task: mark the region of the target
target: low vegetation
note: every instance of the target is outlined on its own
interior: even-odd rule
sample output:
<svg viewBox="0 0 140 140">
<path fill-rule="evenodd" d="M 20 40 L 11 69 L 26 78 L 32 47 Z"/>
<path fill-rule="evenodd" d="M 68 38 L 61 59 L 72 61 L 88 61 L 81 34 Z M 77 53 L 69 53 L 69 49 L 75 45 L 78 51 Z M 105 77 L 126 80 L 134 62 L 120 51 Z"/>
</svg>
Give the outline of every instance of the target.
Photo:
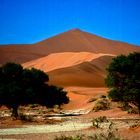
<svg viewBox="0 0 140 140">
<path fill-rule="evenodd" d="M 100 99 L 96 101 L 95 100 L 95 104 L 93 110 L 96 112 L 100 110 L 106 110 L 110 108 L 110 104 L 109 100 L 105 98 L 102 98 Z"/>
<path fill-rule="evenodd" d="M 59 137 L 57 137 L 53 140 L 123 140 L 123 138 L 122 138 L 115 133 L 118 131 L 111 128 L 109 128 L 106 132 L 100 133 L 89 135 L 83 135 L 71 136 L 67 136 L 63 135 Z"/>
<path fill-rule="evenodd" d="M 63 136 L 57 137 L 53 140 L 84 140 L 83 136 L 84 137 L 85 136 L 81 135 L 78 135 L 74 137 L 70 136 L 66 136 L 62 135 Z"/>
<path fill-rule="evenodd" d="M 93 127 L 98 128 L 100 128 L 100 125 L 104 122 L 108 122 L 107 118 L 105 117 L 107 116 L 101 116 L 97 118 L 94 118 L 92 121 L 92 123 Z"/>
</svg>

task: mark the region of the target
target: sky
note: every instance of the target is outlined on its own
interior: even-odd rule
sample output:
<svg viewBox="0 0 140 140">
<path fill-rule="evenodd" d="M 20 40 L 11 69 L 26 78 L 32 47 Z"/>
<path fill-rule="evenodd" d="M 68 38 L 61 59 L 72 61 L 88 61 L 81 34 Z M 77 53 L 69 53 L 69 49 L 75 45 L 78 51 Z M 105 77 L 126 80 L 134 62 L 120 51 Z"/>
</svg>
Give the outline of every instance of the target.
<svg viewBox="0 0 140 140">
<path fill-rule="evenodd" d="M 139 45 L 140 47 L 140 0 L 0 0 L 0 44 L 32 44 L 69 30 L 75 28 L 107 38 L 114 40 L 118 40 L 132 44 Z"/>
</svg>

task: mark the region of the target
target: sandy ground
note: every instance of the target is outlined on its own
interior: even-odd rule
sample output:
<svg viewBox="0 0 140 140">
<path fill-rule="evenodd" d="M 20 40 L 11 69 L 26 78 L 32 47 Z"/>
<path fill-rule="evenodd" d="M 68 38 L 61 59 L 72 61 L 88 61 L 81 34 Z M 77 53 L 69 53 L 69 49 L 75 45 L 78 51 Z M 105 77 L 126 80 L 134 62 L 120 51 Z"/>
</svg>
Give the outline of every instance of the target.
<svg viewBox="0 0 140 140">
<path fill-rule="evenodd" d="M 54 125 L 22 125 L 22 127 L 16 128 L 0 129 L 0 138 L 3 139 L 39 139 L 46 140 L 44 139 L 51 140 L 55 140 L 53 139 L 57 137 L 56 136 L 60 137 L 61 135 L 66 136 L 70 136 L 85 135 L 85 139 L 89 140 L 88 139 L 88 136 L 93 136 L 96 134 L 106 134 L 110 132 L 112 132 L 107 129 L 110 123 L 103 123 L 101 127 L 103 128 L 101 129 L 100 127 L 99 129 L 92 127 L 92 122 L 86 119 L 86 121 L 84 120 L 80 121 L 74 120 L 68 121 L 60 124 Z M 131 126 L 137 122 L 138 121 L 133 119 L 133 121 L 128 119 L 129 123 L 125 120 L 117 120 L 113 121 L 114 123 L 115 128 L 113 131 L 117 136 L 125 138 L 125 140 L 139 140 L 140 135 L 139 130 L 140 130 L 140 126 L 133 128 L 129 127 Z M 118 131 L 114 130 L 119 129 L 119 131 Z"/>
<path fill-rule="evenodd" d="M 77 115 L 78 116 L 72 116 L 64 117 L 60 116 L 52 117 L 48 117 L 48 119 L 52 119 L 53 118 L 55 123 L 51 124 L 51 123 L 42 122 L 34 123 L 22 122 L 17 120 L 13 121 L 0 121 L 1 122 L 0 127 L 0 139 L 14 139 L 35 140 L 39 139 L 43 140 L 47 139 L 48 140 L 54 140 L 58 135 L 59 137 L 62 135 L 70 136 L 85 135 L 85 139 L 89 140 L 87 136 L 92 136 L 95 134 L 102 133 L 106 134 L 108 133 L 108 129 L 109 123 L 104 123 L 101 125 L 102 129 L 98 129 L 94 127 L 92 127 L 92 119 L 95 118 L 102 116 L 106 116 L 109 120 L 110 121 L 112 121 L 115 129 L 119 130 L 114 132 L 118 135 L 119 135 L 127 140 L 139 140 L 140 134 L 139 132 L 140 128 L 139 123 L 140 125 L 139 115 L 135 114 L 129 114 L 125 111 L 122 111 L 120 108 L 114 107 L 108 110 L 103 110 L 96 112 L 92 111 L 93 105 L 93 103 L 88 101 L 92 98 L 100 98 L 102 94 L 103 95 L 106 95 L 108 90 L 107 88 L 97 88 L 77 87 L 66 87 L 65 90 L 67 90 L 70 97 L 70 103 L 66 105 L 63 106 L 63 110 L 62 112 L 66 114 L 77 114 Z M 78 114 L 84 114 L 82 115 L 78 115 Z M 133 126 L 135 127 L 130 127 Z"/>
</svg>

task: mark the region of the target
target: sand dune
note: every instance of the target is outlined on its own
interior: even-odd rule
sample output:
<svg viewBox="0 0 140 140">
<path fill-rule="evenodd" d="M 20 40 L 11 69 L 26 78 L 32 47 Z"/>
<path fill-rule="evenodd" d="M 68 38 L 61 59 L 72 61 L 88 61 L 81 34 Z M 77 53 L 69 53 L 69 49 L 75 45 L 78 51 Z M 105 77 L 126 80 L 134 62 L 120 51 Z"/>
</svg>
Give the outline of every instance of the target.
<svg viewBox="0 0 140 140">
<path fill-rule="evenodd" d="M 105 71 L 107 64 L 102 65 L 102 63 L 101 63 L 97 65 L 96 64 L 98 60 L 100 63 L 100 59 L 107 59 L 111 61 L 112 57 L 113 56 L 102 56 L 99 60 L 95 59 L 95 63 L 94 64 L 94 60 L 90 62 L 84 62 L 80 64 L 65 68 L 63 68 L 51 71 L 52 72 L 48 72 L 50 79 L 50 84 L 53 84 L 63 86 L 65 87 L 70 86 L 74 86 L 91 87 L 103 87 L 105 86 L 104 79 L 106 77 L 106 73 Z M 106 62 L 109 63 L 109 62 L 110 61 Z"/>
<path fill-rule="evenodd" d="M 40 69 L 46 72 L 62 68 L 64 68 L 80 64 L 80 63 L 89 62 L 93 60 L 102 56 L 113 56 L 115 55 L 108 54 L 104 54 L 100 53 L 98 54 L 86 52 L 81 52 L 77 53 L 71 52 L 65 52 L 61 53 L 54 53 L 42 58 L 27 62 L 22 65 L 26 68 L 36 67 L 34 68 Z M 109 61 L 106 59 L 101 61 L 107 61 L 105 60 Z M 95 65 L 99 65 L 101 64 L 97 64 L 100 62 L 96 62 L 98 63 Z M 102 65 L 103 65 L 107 63 L 102 63 Z"/>
<path fill-rule="evenodd" d="M 140 47 L 136 47 L 135 45 L 131 45 L 129 44 L 116 41 L 114 41 L 107 39 L 76 29 L 63 33 L 48 39 L 42 41 L 38 43 L 28 45 L 1 45 L 0 48 L 0 64 L 2 64 L 10 61 L 15 62 L 22 63 L 46 56 L 52 53 L 65 52 L 89 52 L 98 53 L 117 54 L 126 54 L 130 52 L 136 51 L 140 51 Z"/>
<path fill-rule="evenodd" d="M 85 52 L 75 53 L 66 52 L 64 53 L 58 53 L 52 54 L 46 57 L 45 57 L 29 62 L 23 64 L 24 67 L 27 68 L 36 67 L 34 68 L 40 69 L 48 73 L 50 78 L 50 84 L 58 85 L 63 86 L 84 86 L 101 87 L 105 86 L 104 81 L 105 75 L 106 77 L 106 72 L 105 70 L 108 64 L 111 62 L 112 58 L 115 55 L 105 54 L 97 54 Z"/>
</svg>

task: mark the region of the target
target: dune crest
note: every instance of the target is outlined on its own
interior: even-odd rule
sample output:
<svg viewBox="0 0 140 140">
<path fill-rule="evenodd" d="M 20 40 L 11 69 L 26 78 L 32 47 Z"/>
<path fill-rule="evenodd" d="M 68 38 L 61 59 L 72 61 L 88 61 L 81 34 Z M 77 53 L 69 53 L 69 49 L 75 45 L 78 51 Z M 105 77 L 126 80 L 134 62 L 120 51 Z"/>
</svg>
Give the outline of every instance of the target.
<svg viewBox="0 0 140 140">
<path fill-rule="evenodd" d="M 102 56 L 116 56 L 111 54 L 107 54 L 99 53 L 99 54 L 87 52 L 77 52 L 79 53 L 73 52 L 64 52 L 62 53 L 54 53 L 42 58 L 28 62 L 23 64 L 24 67 L 27 68 L 36 67 L 34 68 L 40 69 L 46 72 L 47 72 L 58 69 L 63 68 L 64 68 L 80 64 L 80 63 L 89 62 L 93 60 Z"/>
</svg>

